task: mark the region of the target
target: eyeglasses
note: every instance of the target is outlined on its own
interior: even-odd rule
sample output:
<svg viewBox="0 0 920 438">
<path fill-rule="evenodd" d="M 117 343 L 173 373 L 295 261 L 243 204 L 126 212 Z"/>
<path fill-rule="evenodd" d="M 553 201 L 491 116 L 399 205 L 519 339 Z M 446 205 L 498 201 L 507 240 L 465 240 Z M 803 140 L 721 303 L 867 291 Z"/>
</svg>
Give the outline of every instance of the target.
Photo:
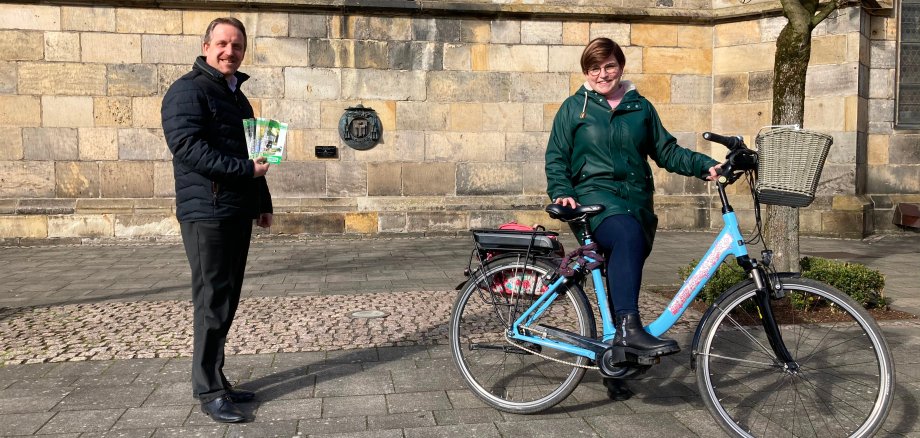
<svg viewBox="0 0 920 438">
<path fill-rule="evenodd" d="M 588 70 L 588 74 L 592 76 L 599 76 L 602 69 L 606 74 L 611 75 L 619 71 L 621 67 L 616 63 L 612 63 L 599 67 L 593 67 Z"/>
</svg>

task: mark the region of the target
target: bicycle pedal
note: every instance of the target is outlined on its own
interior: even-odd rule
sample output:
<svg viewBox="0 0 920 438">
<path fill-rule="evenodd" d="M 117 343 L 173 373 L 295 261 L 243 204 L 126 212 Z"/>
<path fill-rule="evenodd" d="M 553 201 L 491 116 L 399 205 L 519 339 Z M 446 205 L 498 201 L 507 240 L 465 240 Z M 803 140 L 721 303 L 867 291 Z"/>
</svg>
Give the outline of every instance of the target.
<svg viewBox="0 0 920 438">
<path fill-rule="evenodd" d="M 660 363 L 660 355 L 643 355 L 631 353 L 627 353 L 626 356 L 626 363 L 632 364 L 645 365 L 655 365 Z"/>
<path fill-rule="evenodd" d="M 639 365 L 653 365 L 660 364 L 661 360 L 661 356 L 637 356 L 636 361 Z"/>
<path fill-rule="evenodd" d="M 612 367 L 633 365 L 648 366 L 660 364 L 662 356 L 666 356 L 680 352 L 679 348 L 670 351 L 656 352 L 649 355 L 647 351 L 626 347 L 612 347 L 606 354 L 608 366 Z"/>
</svg>

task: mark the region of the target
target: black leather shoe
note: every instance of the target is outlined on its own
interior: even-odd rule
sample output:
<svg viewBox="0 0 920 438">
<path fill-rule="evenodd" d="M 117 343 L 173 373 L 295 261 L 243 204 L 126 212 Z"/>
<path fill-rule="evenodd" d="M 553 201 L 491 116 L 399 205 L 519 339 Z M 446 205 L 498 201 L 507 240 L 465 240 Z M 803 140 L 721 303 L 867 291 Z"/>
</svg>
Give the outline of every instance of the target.
<svg viewBox="0 0 920 438">
<path fill-rule="evenodd" d="M 624 401 L 630 399 L 633 394 L 628 388 L 622 379 L 606 378 L 602 382 L 607 389 L 607 393 L 609 398 L 614 401 Z"/>
<path fill-rule="evenodd" d="M 630 313 L 616 316 L 616 334 L 612 345 L 623 347 L 628 351 L 640 356 L 652 357 L 678 353 L 680 349 L 676 341 L 669 339 L 664 339 L 656 337 L 648 333 L 643 327 L 638 313 Z"/>
<path fill-rule="evenodd" d="M 236 423 L 248 421 L 246 417 L 238 407 L 234 403 L 227 394 L 208 402 L 201 403 L 201 411 L 211 417 L 214 421 L 222 423 Z"/>
<path fill-rule="evenodd" d="M 254 392 L 245 390 L 233 389 L 229 389 L 226 393 L 227 396 L 229 396 L 230 400 L 235 403 L 245 403 L 254 400 L 256 396 Z"/>
</svg>

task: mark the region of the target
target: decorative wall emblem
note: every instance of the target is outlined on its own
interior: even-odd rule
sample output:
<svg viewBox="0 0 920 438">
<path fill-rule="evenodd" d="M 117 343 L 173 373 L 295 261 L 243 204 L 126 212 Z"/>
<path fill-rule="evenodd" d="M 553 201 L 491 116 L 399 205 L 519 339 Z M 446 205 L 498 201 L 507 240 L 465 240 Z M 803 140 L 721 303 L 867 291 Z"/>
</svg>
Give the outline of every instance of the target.
<svg viewBox="0 0 920 438">
<path fill-rule="evenodd" d="M 380 120 L 375 111 L 371 108 L 366 108 L 359 104 L 356 106 L 347 108 L 340 120 L 339 127 L 340 138 L 349 146 L 358 150 L 366 150 L 372 148 L 379 142 L 382 135 L 382 126 Z"/>
</svg>

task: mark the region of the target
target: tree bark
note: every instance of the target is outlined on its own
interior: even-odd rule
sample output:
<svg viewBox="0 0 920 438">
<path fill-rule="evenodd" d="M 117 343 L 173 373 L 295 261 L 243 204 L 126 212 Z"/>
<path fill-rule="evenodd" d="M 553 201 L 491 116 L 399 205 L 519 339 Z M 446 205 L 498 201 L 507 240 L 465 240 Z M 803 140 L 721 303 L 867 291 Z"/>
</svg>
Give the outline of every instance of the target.
<svg viewBox="0 0 920 438">
<path fill-rule="evenodd" d="M 772 124 L 779 125 L 802 124 L 804 119 L 805 82 L 808 62 L 810 58 L 811 34 L 810 22 L 802 20 L 795 20 L 791 18 L 778 37 L 774 67 Z M 798 208 L 771 205 L 766 208 L 766 226 L 764 233 L 767 247 L 774 251 L 773 266 L 780 271 L 798 271 L 799 249 L 799 223 Z"/>
<path fill-rule="evenodd" d="M 788 21 L 778 37 L 774 67 L 772 125 L 803 125 L 804 117 L 805 83 L 811 48 L 811 32 L 828 14 L 837 8 L 837 4 L 834 0 L 819 9 L 818 0 L 781 0 L 784 12 Z M 799 213 L 797 208 L 770 205 L 766 209 L 766 220 L 764 236 L 766 246 L 774 251 L 773 266 L 779 271 L 799 271 Z"/>
</svg>

